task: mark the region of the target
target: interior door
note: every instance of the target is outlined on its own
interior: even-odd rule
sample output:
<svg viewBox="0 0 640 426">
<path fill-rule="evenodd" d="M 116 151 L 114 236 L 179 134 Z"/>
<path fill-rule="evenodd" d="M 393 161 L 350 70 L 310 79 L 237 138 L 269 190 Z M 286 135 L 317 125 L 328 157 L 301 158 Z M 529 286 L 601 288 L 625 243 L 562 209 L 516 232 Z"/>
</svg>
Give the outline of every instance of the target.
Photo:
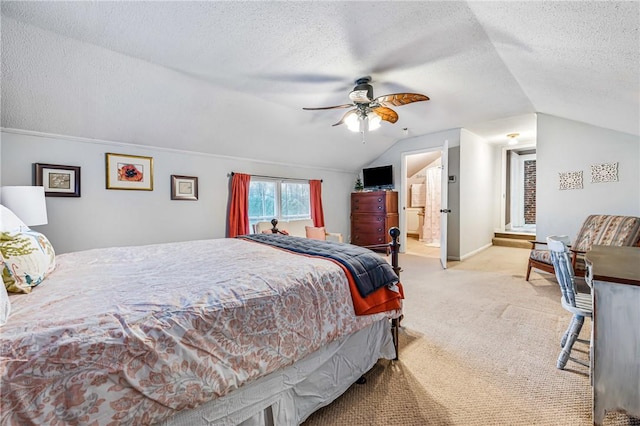
<svg viewBox="0 0 640 426">
<path fill-rule="evenodd" d="M 441 264 L 443 269 L 447 269 L 447 232 L 448 214 L 450 211 L 448 207 L 448 140 L 445 140 L 442 147 L 441 162 L 441 204 L 440 227 L 440 256 Z"/>
</svg>

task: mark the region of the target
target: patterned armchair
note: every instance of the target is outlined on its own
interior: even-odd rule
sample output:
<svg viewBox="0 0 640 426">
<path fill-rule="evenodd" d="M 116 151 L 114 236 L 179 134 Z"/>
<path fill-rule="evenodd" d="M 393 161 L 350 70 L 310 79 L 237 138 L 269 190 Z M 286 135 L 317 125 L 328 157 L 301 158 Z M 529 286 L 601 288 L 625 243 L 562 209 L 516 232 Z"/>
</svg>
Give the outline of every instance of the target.
<svg viewBox="0 0 640 426">
<path fill-rule="evenodd" d="M 608 215 L 590 215 L 586 219 L 577 235 L 573 245 L 569 247 L 571 252 L 572 265 L 576 273 L 584 273 L 584 254 L 594 245 L 627 246 L 640 246 L 640 217 Z M 555 273 L 550 254 L 548 250 L 538 248 L 538 245 L 547 243 L 532 241 L 532 248 L 529 259 L 526 276 L 528 282 L 532 268 L 551 273 Z"/>
</svg>

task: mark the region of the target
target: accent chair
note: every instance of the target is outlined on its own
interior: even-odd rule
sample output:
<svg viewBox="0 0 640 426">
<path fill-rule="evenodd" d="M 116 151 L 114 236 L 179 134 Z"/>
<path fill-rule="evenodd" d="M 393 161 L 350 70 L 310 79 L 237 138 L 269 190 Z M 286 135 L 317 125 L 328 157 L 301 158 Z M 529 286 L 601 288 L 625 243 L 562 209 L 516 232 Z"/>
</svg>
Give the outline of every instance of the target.
<svg viewBox="0 0 640 426">
<path fill-rule="evenodd" d="M 593 245 L 626 246 L 640 246 L 640 217 L 616 215 L 589 215 L 582 225 L 573 244 L 569 247 L 571 254 L 572 267 L 576 273 L 583 274 L 585 270 L 584 261 L 584 253 L 590 250 Z M 537 248 L 546 242 L 532 241 L 532 248 L 529 259 L 526 276 L 528 282 L 532 268 L 554 274 L 554 269 L 549 250 Z"/>
</svg>

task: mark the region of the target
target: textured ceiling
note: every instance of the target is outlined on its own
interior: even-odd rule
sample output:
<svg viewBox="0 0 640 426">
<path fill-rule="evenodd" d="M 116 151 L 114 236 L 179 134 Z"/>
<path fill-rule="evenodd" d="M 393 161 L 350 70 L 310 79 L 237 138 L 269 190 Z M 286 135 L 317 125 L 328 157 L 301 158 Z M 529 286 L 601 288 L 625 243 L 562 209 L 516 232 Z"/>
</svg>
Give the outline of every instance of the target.
<svg viewBox="0 0 640 426">
<path fill-rule="evenodd" d="M 529 139 L 535 139 L 535 111 L 640 135 L 640 2 L 214 2 L 2 2 L 2 127 L 15 128 L 320 167 L 355 171 L 404 137 L 463 127 L 493 142 L 504 142 L 506 133 L 519 132 Z M 331 127 L 346 110 L 305 111 L 301 108 L 345 104 L 357 77 L 372 75 L 375 95 L 407 91 L 427 94 L 432 100 L 398 107 L 399 120 L 367 135 L 365 144 L 344 126 Z"/>
</svg>

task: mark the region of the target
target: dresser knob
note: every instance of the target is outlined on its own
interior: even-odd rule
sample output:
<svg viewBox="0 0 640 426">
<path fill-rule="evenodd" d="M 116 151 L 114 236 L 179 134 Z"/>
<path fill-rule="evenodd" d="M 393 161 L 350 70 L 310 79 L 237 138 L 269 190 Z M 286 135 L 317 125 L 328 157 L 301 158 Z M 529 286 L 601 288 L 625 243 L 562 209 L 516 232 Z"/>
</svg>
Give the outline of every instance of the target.
<svg viewBox="0 0 640 426">
<path fill-rule="evenodd" d="M 382 198 L 378 198 L 378 202 L 382 202 Z"/>
<path fill-rule="evenodd" d="M 382 231 L 382 228 L 378 228 L 377 231 L 380 232 Z"/>
<path fill-rule="evenodd" d="M 378 210 L 382 210 L 382 206 L 378 206 Z"/>
</svg>

